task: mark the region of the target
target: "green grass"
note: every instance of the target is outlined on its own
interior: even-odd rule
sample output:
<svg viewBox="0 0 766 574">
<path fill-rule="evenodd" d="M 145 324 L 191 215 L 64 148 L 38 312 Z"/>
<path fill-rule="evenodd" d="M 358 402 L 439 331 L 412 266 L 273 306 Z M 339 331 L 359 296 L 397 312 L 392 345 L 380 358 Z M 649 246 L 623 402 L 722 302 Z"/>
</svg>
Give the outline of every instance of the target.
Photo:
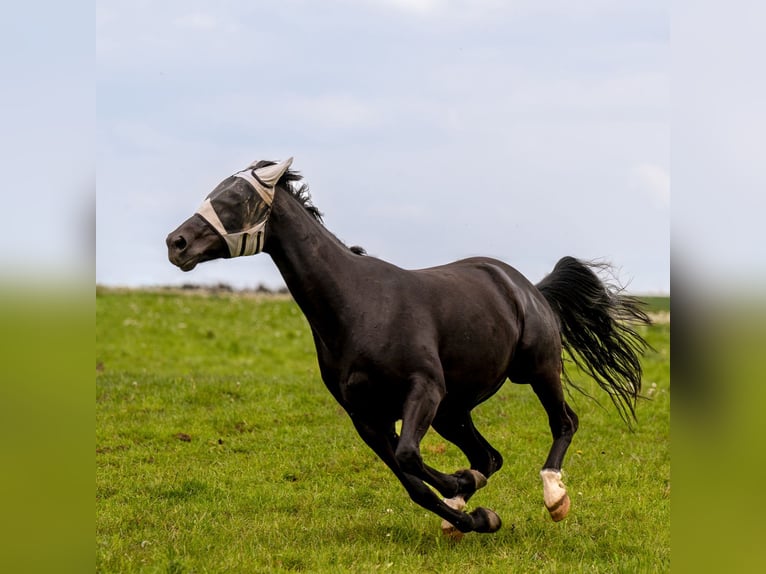
<svg viewBox="0 0 766 574">
<path fill-rule="evenodd" d="M 652 296 L 648 296 L 642 298 L 642 299 L 646 305 L 646 310 L 652 313 L 665 312 L 670 312 L 670 297 Z"/>
<path fill-rule="evenodd" d="M 669 451 L 669 324 L 656 325 L 643 331 L 656 350 L 645 358 L 645 391 L 653 396 L 639 405 L 636 432 L 629 431 L 601 392 L 584 382 L 602 401 L 603 407 L 576 393 L 570 399 L 582 422 L 565 462 L 564 475 L 572 501 L 570 517 L 553 524 L 543 506 L 539 469 L 550 445 L 545 413 L 528 387 L 506 384 L 498 395 L 474 411 L 477 425 L 505 457 L 505 466 L 470 503 L 494 508 L 503 519 L 503 529 L 492 535 L 469 534 L 457 544 L 440 536 L 440 519 L 411 502 L 395 478 L 356 435 L 348 418 L 321 384 L 308 326 L 292 300 L 228 294 L 210 295 L 98 289 L 97 293 L 96 376 L 96 567 L 101 572 L 663 572 L 669 569 L 670 456 Z M 466 465 L 462 454 L 431 431 L 422 444 L 425 457 L 433 466 L 451 472 Z"/>
</svg>

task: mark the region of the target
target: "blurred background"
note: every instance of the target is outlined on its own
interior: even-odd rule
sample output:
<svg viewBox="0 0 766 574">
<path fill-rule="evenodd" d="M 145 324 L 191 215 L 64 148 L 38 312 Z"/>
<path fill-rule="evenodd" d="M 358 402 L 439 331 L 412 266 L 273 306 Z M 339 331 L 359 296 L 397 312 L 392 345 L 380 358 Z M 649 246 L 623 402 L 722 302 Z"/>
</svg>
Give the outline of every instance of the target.
<svg viewBox="0 0 766 574">
<path fill-rule="evenodd" d="M 91 564 L 93 283 L 135 286 L 184 283 L 190 279 L 167 264 L 162 240 L 222 178 L 256 158 L 295 156 L 331 229 L 345 240 L 409 268 L 480 253 L 502 257 L 537 280 L 565 253 L 610 259 L 622 267 L 621 278 L 639 293 L 669 293 L 672 259 L 675 360 L 673 426 L 673 570 L 702 572 L 758 566 L 764 563 L 758 486 L 764 465 L 764 294 L 765 82 L 762 69 L 764 7 L 750 2 L 618 3 L 366 2 L 217 3 L 214 10 L 202 2 L 97 2 L 95 57 L 92 4 L 37 2 L 15 4 L 0 24 L 4 81 L 1 93 L 3 189 L 0 426 L 4 440 L 2 560 L 19 571 L 81 571 Z M 193 280 L 248 287 L 279 282 L 265 257 L 201 266 Z M 670 155 L 672 155 L 673 231 L 669 226 Z"/>
</svg>

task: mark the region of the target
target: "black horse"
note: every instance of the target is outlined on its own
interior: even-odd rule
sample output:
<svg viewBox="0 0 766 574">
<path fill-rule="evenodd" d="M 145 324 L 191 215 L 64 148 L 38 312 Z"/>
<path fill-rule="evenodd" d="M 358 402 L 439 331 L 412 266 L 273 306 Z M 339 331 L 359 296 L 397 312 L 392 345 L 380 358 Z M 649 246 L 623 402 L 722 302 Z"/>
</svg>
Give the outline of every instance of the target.
<svg viewBox="0 0 766 574">
<path fill-rule="evenodd" d="M 474 426 L 470 411 L 495 393 L 506 380 L 530 385 L 547 412 L 553 442 L 541 472 L 545 505 L 556 522 L 567 515 L 570 503 L 559 472 L 579 419 L 564 399 L 562 349 L 607 392 L 624 420 L 635 417 L 635 403 L 641 388 L 640 356 L 647 345 L 634 326 L 650 323 L 639 302 L 598 278 L 593 265 L 567 256 L 559 261 L 551 273 L 535 286 L 511 266 L 495 259 L 476 257 L 422 270 L 405 270 L 345 245 L 323 226 L 320 213 L 312 203 L 298 173 L 288 170 L 293 158 L 280 163 L 260 161 L 224 180 L 208 196 L 198 211 L 166 237 L 169 260 L 186 272 L 202 261 L 266 252 L 273 258 L 288 288 L 311 326 L 323 383 L 348 414 L 360 436 L 396 475 L 414 502 L 442 517 L 444 532 L 459 537 L 465 532 L 494 532 L 502 525 L 497 513 L 483 507 L 464 513 L 467 499 L 502 467 L 503 459 Z M 462 450 L 471 467 L 447 475 L 423 463 L 419 444 L 430 427 Z M 440 498 L 428 485 L 433 486 L 445 499 Z M 394 426 L 401 419 L 399 435 Z"/>
</svg>

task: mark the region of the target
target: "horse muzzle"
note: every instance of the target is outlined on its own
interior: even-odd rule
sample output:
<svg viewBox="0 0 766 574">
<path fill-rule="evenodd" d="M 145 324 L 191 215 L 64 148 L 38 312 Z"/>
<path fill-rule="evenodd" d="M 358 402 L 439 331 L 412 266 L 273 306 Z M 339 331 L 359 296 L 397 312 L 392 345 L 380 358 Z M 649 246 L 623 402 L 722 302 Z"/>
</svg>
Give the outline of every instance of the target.
<svg viewBox="0 0 766 574">
<path fill-rule="evenodd" d="M 167 236 L 166 241 L 169 261 L 183 271 L 191 271 L 199 263 L 213 259 L 229 257 L 228 246 L 222 237 L 203 219 L 198 214 L 190 218 Z"/>
<path fill-rule="evenodd" d="M 188 249 L 189 245 L 185 237 L 181 233 L 174 232 L 167 236 L 166 241 L 168 252 L 168 258 L 171 263 L 186 272 L 192 270 L 198 263 L 198 257 L 190 253 Z"/>
</svg>

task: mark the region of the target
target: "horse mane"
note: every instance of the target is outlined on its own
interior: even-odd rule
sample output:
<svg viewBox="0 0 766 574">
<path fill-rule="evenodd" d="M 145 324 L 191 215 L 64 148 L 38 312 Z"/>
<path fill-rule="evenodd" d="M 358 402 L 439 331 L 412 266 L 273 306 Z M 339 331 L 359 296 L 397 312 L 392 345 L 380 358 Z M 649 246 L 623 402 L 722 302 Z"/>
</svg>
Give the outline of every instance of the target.
<svg viewBox="0 0 766 574">
<path fill-rule="evenodd" d="M 302 176 L 299 172 L 292 170 L 287 170 L 276 183 L 279 185 L 297 200 L 311 216 L 324 226 L 323 215 L 321 211 L 313 204 L 309 190 L 308 184 L 304 181 Z M 358 255 L 367 255 L 366 250 L 360 246 L 355 245 L 348 248 L 349 250 Z M 252 167 L 257 168 L 275 165 L 276 162 L 265 160 L 260 160 Z"/>
<path fill-rule="evenodd" d="M 291 170 L 287 170 L 278 180 L 277 185 L 280 185 L 302 205 L 311 216 L 324 225 L 322 212 L 313 204 L 309 191 L 309 187 L 299 172 Z M 265 160 L 260 160 L 252 167 L 257 168 L 270 166 L 276 164 L 276 162 Z"/>
</svg>

